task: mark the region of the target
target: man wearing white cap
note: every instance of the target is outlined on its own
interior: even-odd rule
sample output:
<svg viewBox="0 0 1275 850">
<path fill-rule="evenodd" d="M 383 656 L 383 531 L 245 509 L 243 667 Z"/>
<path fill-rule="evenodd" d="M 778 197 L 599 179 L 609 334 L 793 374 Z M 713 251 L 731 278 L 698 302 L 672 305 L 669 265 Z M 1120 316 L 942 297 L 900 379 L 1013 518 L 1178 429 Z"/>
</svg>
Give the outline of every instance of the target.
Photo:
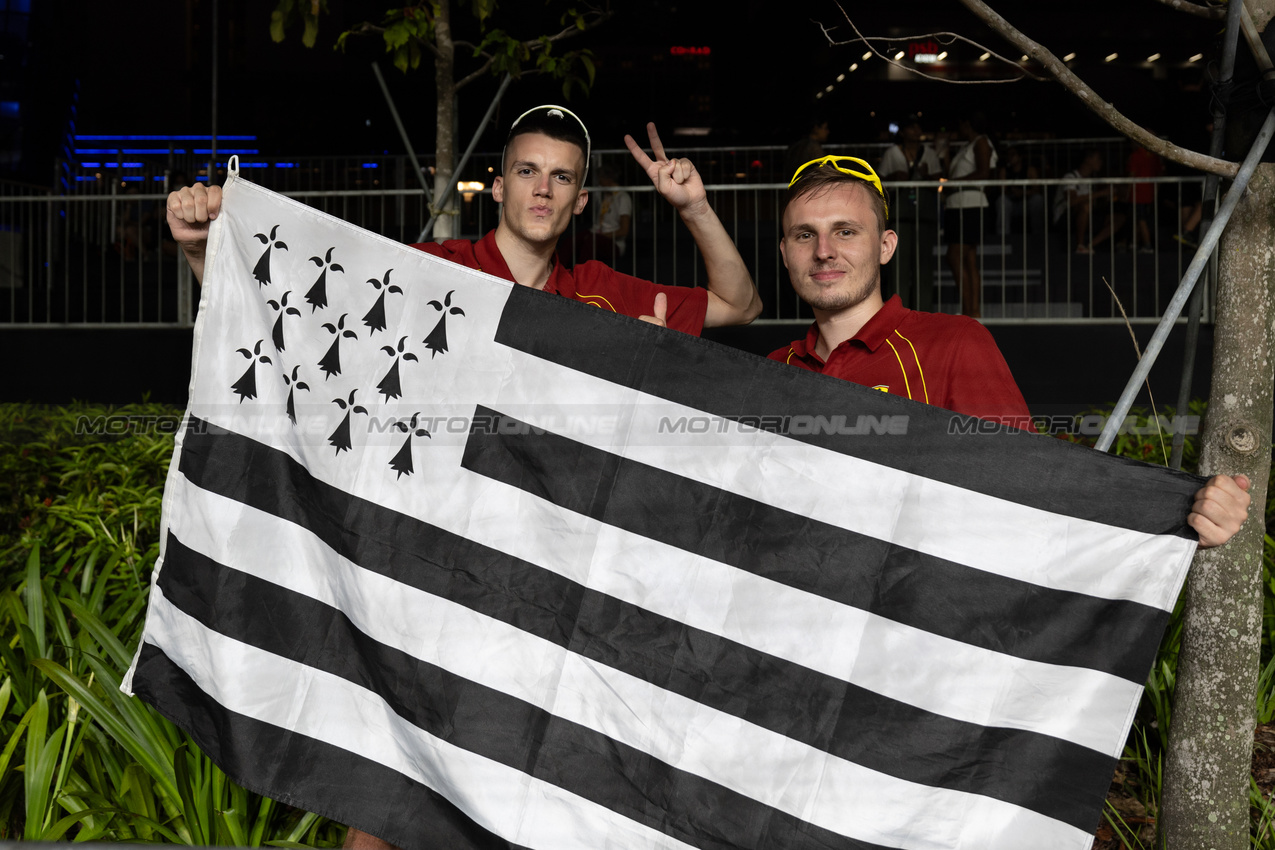
<svg viewBox="0 0 1275 850">
<path fill-rule="evenodd" d="M 499 225 L 477 242 L 462 240 L 414 245 L 421 250 L 504 279 L 693 334 L 704 328 L 752 322 L 762 309 L 760 297 L 738 250 L 708 203 L 705 188 L 693 164 L 687 159 L 667 157 L 653 124 L 647 126 L 654 160 L 628 135 L 625 143 L 663 197 L 677 209 L 705 259 L 707 288 L 659 285 L 620 273 L 599 262 L 589 261 L 568 270 L 558 259 L 556 249 L 573 216 L 582 213 L 589 199 L 584 186 L 591 145 L 587 130 L 577 116 L 563 106 L 547 105 L 530 109 L 513 122 L 505 147 L 501 175 L 492 183 L 493 198 L 503 207 Z M 198 279 L 202 279 L 208 224 L 220 211 L 221 189 L 198 184 L 170 194 L 167 205 L 168 223 Z"/>
</svg>

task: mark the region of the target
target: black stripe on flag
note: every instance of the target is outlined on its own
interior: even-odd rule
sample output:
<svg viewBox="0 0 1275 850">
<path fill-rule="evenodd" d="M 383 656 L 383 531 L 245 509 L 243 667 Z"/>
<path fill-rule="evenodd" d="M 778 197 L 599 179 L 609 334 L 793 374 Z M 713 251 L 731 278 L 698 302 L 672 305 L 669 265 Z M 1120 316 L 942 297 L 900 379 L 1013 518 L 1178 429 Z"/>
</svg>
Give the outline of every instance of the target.
<svg viewBox="0 0 1275 850">
<path fill-rule="evenodd" d="M 530 355 L 703 412 L 777 431 L 793 415 L 869 417 L 907 416 L 907 435 L 788 434 L 794 440 L 1050 512 L 1154 534 L 1170 534 L 1195 539 L 1195 533 L 1184 522 L 1202 478 L 1096 452 L 1082 446 L 1006 428 L 996 433 L 954 433 L 952 422 L 978 422 L 952 412 L 771 361 L 714 343 L 589 308 L 527 287 L 513 287 L 494 340 Z M 571 346 L 561 345 L 560 335 L 545 329 L 570 327 Z"/>
<path fill-rule="evenodd" d="M 841 836 L 661 761 L 648 754 L 513 697 L 458 676 L 370 638 L 337 609 L 254 576 L 228 568 L 188 548 L 170 534 L 159 584 L 167 601 L 214 631 L 295 662 L 330 673 L 381 695 L 398 717 L 453 745 L 544 780 L 696 847 L 725 849 L 741 847 L 844 848 L 883 850 L 880 846 Z M 280 620 L 280 611 L 289 613 L 286 625 Z"/>
<path fill-rule="evenodd" d="M 1105 599 L 1041 586 L 979 570 L 899 546 L 762 503 L 537 428 L 508 415 L 479 406 L 462 461 L 464 468 L 537 495 L 559 506 L 625 530 L 742 569 L 759 576 L 933 633 L 989 650 L 1043 663 L 1090 668 L 1141 683 L 1170 614 L 1137 602 Z M 542 470 L 571 470 L 570 475 L 545 475 Z M 827 569 L 828 554 L 835 553 L 836 569 Z"/>
<path fill-rule="evenodd" d="M 191 417 L 179 468 L 192 484 L 307 528 L 341 556 L 362 567 L 456 603 L 656 685 L 869 768 L 910 781 L 1003 799 L 1089 831 L 1115 761 L 1086 747 L 1038 733 L 980 726 L 927 712 L 581 587 L 577 582 L 374 504 L 316 480 L 287 454 Z M 1042 764 L 1050 764 L 1051 786 L 1041 787 Z M 743 705 L 737 695 L 747 692 L 756 696 Z M 168 575 L 173 556 L 167 553 L 163 575 Z"/>
<path fill-rule="evenodd" d="M 286 758 L 278 758 L 281 728 L 225 708 L 206 693 L 156 646 L 142 643 L 135 672 L 136 694 L 174 723 L 189 732 L 196 743 L 231 779 L 249 790 L 352 826 L 405 848 L 425 850 L 462 847 L 478 850 L 526 850 L 479 826 L 443 796 L 385 765 L 307 735 L 287 735 Z M 341 780 L 340 793 L 332 794 L 337 777 Z M 404 824 L 412 824 L 411 833 L 400 832 Z"/>
</svg>

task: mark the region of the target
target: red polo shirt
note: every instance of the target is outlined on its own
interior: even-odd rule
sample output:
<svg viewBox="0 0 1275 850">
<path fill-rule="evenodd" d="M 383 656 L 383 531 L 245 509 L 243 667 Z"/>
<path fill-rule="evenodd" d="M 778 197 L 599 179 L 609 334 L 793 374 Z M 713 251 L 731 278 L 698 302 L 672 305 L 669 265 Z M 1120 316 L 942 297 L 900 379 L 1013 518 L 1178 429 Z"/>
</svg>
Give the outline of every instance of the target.
<svg viewBox="0 0 1275 850">
<path fill-rule="evenodd" d="M 695 335 L 701 334 L 707 307 L 707 290 L 699 287 L 664 286 L 617 272 L 601 262 L 589 261 L 568 270 L 555 255 L 553 269 L 543 291 L 561 295 L 581 302 L 636 318 L 654 313 L 654 297 L 662 291 L 667 297 L 666 323 L 668 327 Z M 511 282 L 516 282 L 497 246 L 493 229 L 475 244 L 465 240 L 452 240 L 442 243 L 416 243 L 411 247 L 473 269 L 479 270 Z"/>
<path fill-rule="evenodd" d="M 1029 415 L 1025 401 L 991 335 L 977 320 L 963 316 L 919 312 L 905 308 L 896 294 L 853 337 L 838 346 L 824 363 L 814 351 L 819 338 L 817 325 L 812 324 L 805 337 L 770 354 L 768 358 L 964 414 L 1029 428 Z"/>
</svg>

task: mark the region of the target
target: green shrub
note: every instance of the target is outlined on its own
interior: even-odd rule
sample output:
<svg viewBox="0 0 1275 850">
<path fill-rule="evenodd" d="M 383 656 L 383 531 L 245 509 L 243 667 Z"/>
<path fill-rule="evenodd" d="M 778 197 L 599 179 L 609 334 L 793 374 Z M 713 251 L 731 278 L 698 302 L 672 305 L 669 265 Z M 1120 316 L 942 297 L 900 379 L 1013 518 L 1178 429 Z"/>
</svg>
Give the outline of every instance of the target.
<svg viewBox="0 0 1275 850">
<path fill-rule="evenodd" d="M 123 695 L 118 687 L 141 635 L 149 578 L 158 554 L 160 503 L 180 410 L 149 404 L 113 408 L 81 405 L 53 408 L 0 404 L 0 479 L 12 485 L 0 498 L 0 652 L 0 840 L 90 840 L 255 846 L 335 846 L 343 839 L 343 827 L 252 793 L 230 781 L 182 732 L 140 701 Z"/>
</svg>

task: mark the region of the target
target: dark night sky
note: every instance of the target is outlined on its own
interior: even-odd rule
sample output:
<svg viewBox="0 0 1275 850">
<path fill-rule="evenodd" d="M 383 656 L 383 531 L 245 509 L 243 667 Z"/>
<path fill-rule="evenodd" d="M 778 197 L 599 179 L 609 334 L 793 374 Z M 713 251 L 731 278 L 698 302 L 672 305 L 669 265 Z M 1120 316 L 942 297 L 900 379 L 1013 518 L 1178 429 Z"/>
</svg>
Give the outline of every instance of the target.
<svg viewBox="0 0 1275 850">
<path fill-rule="evenodd" d="M 861 55 L 862 44 L 830 45 L 815 21 L 838 26 L 836 37 L 852 37 L 837 4 L 828 0 L 697 2 L 690 0 L 611 0 L 619 12 L 609 23 L 577 41 L 596 52 L 600 76 L 591 96 L 572 98 L 602 147 L 619 147 L 624 132 L 639 132 L 647 119 L 669 127 L 692 123 L 712 126 L 708 144 L 786 144 L 816 107 L 827 112 L 835 141 L 875 140 L 889 119 L 920 108 L 935 126 L 982 109 L 1000 132 L 1052 130 L 1066 136 L 1115 135 L 1056 84 L 1036 82 L 977 86 L 872 80 L 867 72 L 852 76 L 819 102 L 813 95 Z M 210 130 L 210 0 L 161 0 L 124 4 L 66 0 L 33 0 L 32 45 L 25 77 L 29 109 L 23 114 L 28 143 L 53 136 L 65 119 L 75 78 L 81 86 L 78 130 L 91 133 L 196 133 Z M 402 150 L 368 63 L 384 54 L 376 38 L 361 39 L 344 55 L 332 52 L 329 44 L 342 27 L 380 15 L 387 3 L 333 0 L 316 49 L 302 48 L 297 31 L 282 45 L 269 41 L 269 0 L 221 0 L 220 133 L 257 133 L 262 149 L 285 155 Z M 1213 55 L 1222 25 L 1176 12 L 1152 0 L 1002 3 L 1002 12 L 1055 52 L 1079 51 L 1076 69 L 1121 110 L 1184 143 L 1196 144 L 1208 117 L 1200 64 L 1190 69 L 1166 68 L 1156 80 L 1150 69 L 1102 63 L 1100 55 L 1115 50 L 1140 58 L 1159 50 L 1171 61 L 1197 51 Z M 955 30 L 1007 54 L 1017 53 L 954 0 L 885 3 L 847 0 L 844 7 L 865 34 L 908 36 L 939 30 Z M 383 68 L 417 149 L 429 150 L 433 143 L 432 71 L 426 68 L 404 76 L 385 63 Z M 528 104 L 561 98 L 559 83 L 525 80 L 510 88 L 500 126 Z M 495 88 L 494 79 L 467 88 L 461 95 L 462 138 L 467 139 Z M 672 46 L 710 47 L 711 62 L 668 55 Z M 541 14 L 541 3 L 505 1 L 501 13 Z M 498 148 L 499 138 L 491 131 L 482 148 Z"/>
</svg>

